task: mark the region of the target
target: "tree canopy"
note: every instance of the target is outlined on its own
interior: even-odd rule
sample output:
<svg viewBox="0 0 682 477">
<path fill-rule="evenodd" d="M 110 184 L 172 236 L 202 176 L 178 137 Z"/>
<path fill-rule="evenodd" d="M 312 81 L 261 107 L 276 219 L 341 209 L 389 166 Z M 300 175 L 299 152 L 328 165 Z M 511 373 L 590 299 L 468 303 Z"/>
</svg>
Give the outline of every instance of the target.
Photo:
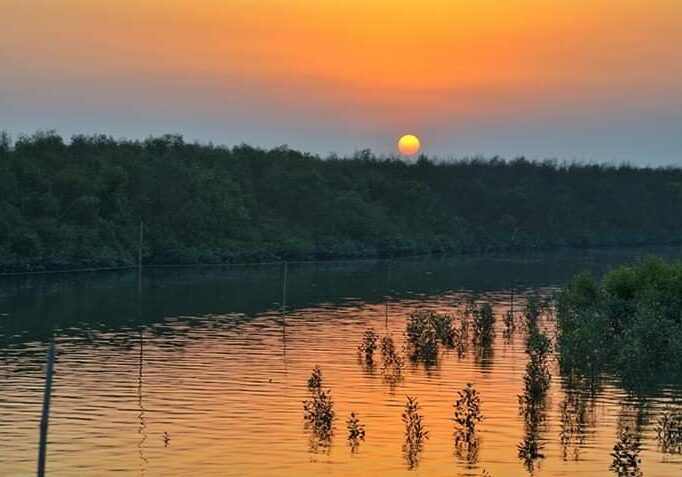
<svg viewBox="0 0 682 477">
<path fill-rule="evenodd" d="M 496 158 L 437 161 L 422 157 L 413 165 L 394 158 L 378 158 L 366 150 L 346 158 L 322 158 L 283 147 L 267 150 L 242 145 L 231 148 L 185 142 L 180 135 L 166 135 L 141 141 L 117 140 L 105 135 L 75 136 L 67 143 L 54 132 L 39 132 L 11 142 L 6 134 L 0 134 L 0 271 L 13 271 L 130 265 L 137 260 L 139 222 L 145 222 L 144 260 L 151 264 L 224 263 L 286 259 L 316 259 L 472 252 L 501 249 L 652 244 L 679 242 L 682 237 L 682 169 L 530 161 L 522 158 L 508 161 Z"/>
</svg>

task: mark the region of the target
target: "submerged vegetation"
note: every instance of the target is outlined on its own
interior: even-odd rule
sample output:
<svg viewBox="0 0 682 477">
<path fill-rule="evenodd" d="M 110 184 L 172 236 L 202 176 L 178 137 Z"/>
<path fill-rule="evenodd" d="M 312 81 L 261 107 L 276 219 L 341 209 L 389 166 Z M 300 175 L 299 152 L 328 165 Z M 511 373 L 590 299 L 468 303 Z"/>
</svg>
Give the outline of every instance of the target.
<svg viewBox="0 0 682 477">
<path fill-rule="evenodd" d="M 404 360 L 397 352 L 393 338 L 389 335 L 386 335 L 381 338 L 380 345 L 382 360 L 382 376 L 385 382 L 392 386 L 394 386 L 402 381 L 402 371 L 404 364 Z"/>
<path fill-rule="evenodd" d="M 427 366 L 435 364 L 438 358 L 439 344 L 449 345 L 454 342 L 454 330 L 452 327 L 452 321 L 450 317 L 437 314 L 431 311 L 419 310 L 409 315 L 406 327 L 406 335 L 411 351 L 410 358 L 415 362 L 422 362 Z"/>
<path fill-rule="evenodd" d="M 474 307 L 473 312 L 473 330 L 475 344 L 484 345 L 492 342 L 495 334 L 495 324 L 496 318 L 493 312 L 492 307 L 489 303 L 485 303 L 478 307 Z"/>
<path fill-rule="evenodd" d="M 593 376 L 603 371 L 614 371 L 630 383 L 645 382 L 666 375 L 680 376 L 682 372 L 682 263 L 666 263 L 661 259 L 651 257 L 632 265 L 621 266 L 607 273 L 600 281 L 586 274 L 579 275 L 558 295 L 557 312 L 559 358 L 562 370 L 567 373 L 573 372 Z"/>
<path fill-rule="evenodd" d="M 641 459 L 639 455 L 641 451 L 641 445 L 639 437 L 636 433 L 632 432 L 627 426 L 619 431 L 619 440 L 614 446 L 611 455 L 613 459 L 610 469 L 619 477 L 640 477 L 643 475 L 640 469 Z"/>
<path fill-rule="evenodd" d="M 477 435 L 476 430 L 476 425 L 483 419 L 480 396 L 471 383 L 467 383 L 466 387 L 458 393 L 458 398 L 454 405 L 455 410 L 454 412 L 455 434 L 454 438 L 455 448 L 455 452 L 456 456 L 470 464 L 476 463 L 480 444 L 480 440 Z"/>
<path fill-rule="evenodd" d="M 659 418 L 655 428 L 656 432 L 656 438 L 663 452 L 668 453 L 682 453 L 682 412 L 675 412 L 671 410 L 666 410 Z"/>
<path fill-rule="evenodd" d="M 540 308 L 536 297 L 530 296 L 527 300 L 525 308 L 526 326 L 528 330 L 526 340 L 526 352 L 528 359 L 524 376 L 524 393 L 518 397 L 521 415 L 523 416 L 525 433 L 523 441 L 518 444 L 518 456 L 523 462 L 527 470 L 532 473 L 538 460 L 544 458 L 543 447 L 540 438 L 540 428 L 545 419 L 546 396 L 549 388 L 551 377 L 548 365 L 548 359 L 551 348 L 551 343 L 548 337 L 543 334 L 539 327 Z"/>
<path fill-rule="evenodd" d="M 319 392 L 323 383 L 321 370 L 319 366 L 315 366 L 308 380 L 307 384 L 308 390 L 312 393 Z"/>
<path fill-rule="evenodd" d="M 374 353 L 377 347 L 378 338 L 376 334 L 372 328 L 364 332 L 362 343 L 358 347 L 358 357 L 360 361 L 364 363 L 367 368 L 373 368 L 374 362 Z"/>
<path fill-rule="evenodd" d="M 334 432 L 334 425 L 335 413 L 333 409 L 333 401 L 331 395 L 331 391 L 322 389 L 323 382 L 322 375 L 320 368 L 316 366 L 313 370 L 307 384 L 308 389 L 311 397 L 303 402 L 304 414 L 304 426 L 310 433 L 310 449 L 314 452 L 321 450 L 329 452 Z"/>
<path fill-rule="evenodd" d="M 349 158 L 328 157 L 324 159 L 282 147 L 266 151 L 245 145 L 230 148 L 188 143 L 175 134 L 139 141 L 117 140 L 105 135 L 75 136 L 68 142 L 50 131 L 0 142 L 0 271 L 131 265 L 137 262 L 139 224 L 144 221 L 143 257 L 147 264 L 207 263 L 392 256 L 435 253 L 455 253 L 520 248 L 578 247 L 679 242 L 682 232 L 682 169 L 531 162 L 523 158 L 507 161 L 496 158 L 438 162 L 422 157 L 413 165 L 394 158 L 378 158 L 365 150 Z"/>
<path fill-rule="evenodd" d="M 417 399 L 407 395 L 407 400 L 405 409 L 402 415 L 402 419 L 405 429 L 405 441 L 403 445 L 403 453 L 407 464 L 408 470 L 412 470 L 418 466 L 423 447 L 423 443 L 428 437 L 428 431 L 425 430 L 423 423 L 423 417 L 420 412 L 420 407 Z"/>
<path fill-rule="evenodd" d="M 352 412 L 346 422 L 348 433 L 348 440 L 350 448 L 353 453 L 357 452 L 360 442 L 365 440 L 365 429 L 363 424 L 361 424 L 358 415 L 354 412 Z"/>
</svg>

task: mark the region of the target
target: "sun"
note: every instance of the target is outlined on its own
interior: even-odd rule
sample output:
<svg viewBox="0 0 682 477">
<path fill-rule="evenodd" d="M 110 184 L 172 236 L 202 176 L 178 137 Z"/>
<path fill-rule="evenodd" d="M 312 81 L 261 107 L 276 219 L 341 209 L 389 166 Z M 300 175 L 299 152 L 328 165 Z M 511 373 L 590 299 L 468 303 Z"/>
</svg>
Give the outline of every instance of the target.
<svg viewBox="0 0 682 477">
<path fill-rule="evenodd" d="M 407 156 L 411 156 L 419 152 L 420 148 L 420 141 L 418 137 L 411 134 L 407 134 L 402 136 L 399 140 L 397 145 L 399 151 L 403 154 Z"/>
</svg>

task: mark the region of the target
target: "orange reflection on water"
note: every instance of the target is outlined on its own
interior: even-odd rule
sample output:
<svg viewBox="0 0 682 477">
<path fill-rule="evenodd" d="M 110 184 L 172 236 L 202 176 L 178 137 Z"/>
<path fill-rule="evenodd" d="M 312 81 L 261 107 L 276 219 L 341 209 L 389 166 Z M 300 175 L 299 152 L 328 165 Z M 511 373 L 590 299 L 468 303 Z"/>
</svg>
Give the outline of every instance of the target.
<svg viewBox="0 0 682 477">
<path fill-rule="evenodd" d="M 418 476 L 481 475 L 484 468 L 494 476 L 526 475 L 516 447 L 525 435 L 518 405 L 526 359 L 522 332 L 506 341 L 499 317 L 507 310 L 506 295 L 489 295 L 497 302 L 498 332 L 486 360 L 471 346 L 463 357 L 453 350 L 444 352 L 432 368 L 406 363 L 403 382 L 391 387 L 382 379 L 379 362 L 373 371 L 358 363 L 357 346 L 368 326 L 381 335 L 389 331 L 401 345 L 407 312 L 420 306 L 451 313 L 463 295 L 450 293 L 438 296 L 392 301 L 386 321 L 385 306 L 350 300 L 342 306 L 321 305 L 287 314 L 285 327 L 280 313 L 257 316 L 219 315 L 168 319 L 141 332 L 130 330 L 92 334 L 90 338 L 62 337 L 58 342 L 59 356 L 53 403 L 48 460 L 49 475 L 96 475 L 117 470 L 129 474 L 168 475 L 297 476 L 306 475 L 406 475 L 408 466 L 403 452 L 404 428 L 401 418 L 407 395 L 418 397 L 428 435 L 414 471 Z M 595 397 L 582 402 L 586 410 L 579 426 L 562 418 L 564 410 L 576 410 L 576 400 L 567 400 L 555 367 L 544 419 L 537 432 L 546 457 L 536 463 L 536 475 L 556 475 L 607 476 L 618 426 L 645 418 L 643 464 L 644 475 L 677 476 L 681 459 L 670 457 L 667 463 L 656 450 L 651 421 L 663 404 L 655 400 L 640 408 L 615 385 L 606 383 Z M 33 471 L 34 425 L 25 421 L 39 406 L 41 374 L 11 373 L 3 386 L 4 400 L 13 404 L 0 410 L 0 423 L 18 423 L 11 441 L 4 425 L 0 427 L 0 441 L 5 449 L 0 467 L 8 476 Z M 331 389 L 336 416 L 335 431 L 329 449 L 311 447 L 310 434 L 304 429 L 302 401 L 308 397 L 307 380 L 314 365 L 322 368 L 325 389 Z M 470 381 L 481 395 L 484 419 L 479 425 L 480 448 L 474 460 L 457 455 L 453 444 L 453 405 L 458 392 Z M 346 439 L 345 422 L 351 411 L 357 412 L 368 434 L 353 454 Z"/>
</svg>

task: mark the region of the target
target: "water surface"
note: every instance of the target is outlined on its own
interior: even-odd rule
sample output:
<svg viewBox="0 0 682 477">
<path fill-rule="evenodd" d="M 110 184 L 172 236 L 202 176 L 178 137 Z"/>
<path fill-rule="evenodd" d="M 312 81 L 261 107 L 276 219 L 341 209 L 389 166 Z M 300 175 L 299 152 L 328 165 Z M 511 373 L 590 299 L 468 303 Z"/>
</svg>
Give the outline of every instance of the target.
<svg viewBox="0 0 682 477">
<path fill-rule="evenodd" d="M 665 383 L 637 394 L 625 390 L 615 378 L 606 377 L 596 390 L 567 386 L 552 362 L 552 380 L 543 418 L 536 431 L 545 455 L 530 468 L 519 459 L 517 447 L 527 433 L 518 403 L 526 362 L 522 330 L 507 339 L 503 336 L 501 315 L 511 307 L 513 287 L 516 312 L 520 311 L 525 294 L 537 289 L 544 294 L 565 283 L 572 274 L 585 268 L 599 274 L 614 265 L 650 252 L 679 257 L 682 249 L 569 252 L 528 256 L 378 261 L 288 265 L 285 316 L 282 312 L 284 291 L 282 266 L 151 270 L 144 274 L 140 289 L 135 273 L 119 273 L 2 279 L 0 287 L 0 475 L 29 475 L 35 472 L 38 434 L 47 343 L 54 336 L 57 350 L 47 461 L 49 475 L 101 475 L 113 471 L 134 475 L 229 475 L 233 476 L 368 475 L 481 475 L 484 469 L 492 475 L 609 476 L 610 455 L 620 427 L 629 426 L 641 434 L 643 475 L 674 476 L 682 474 L 682 456 L 661 453 L 654 438 L 655 420 L 669 400 L 682 397 L 680 383 Z M 407 314 L 421 307 L 454 314 L 470 296 L 493 302 L 498 318 L 498 332 L 490 350 L 442 350 L 436 366 L 406 363 L 401 383 L 386 383 L 379 364 L 372 370 L 358 363 L 357 347 L 366 329 L 390 334 L 402 345 Z M 304 427 L 302 401 L 308 397 L 306 382 L 314 365 L 320 365 L 336 411 L 335 431 L 330 447 L 319 446 Z M 453 405 L 458 391 L 470 381 L 481 394 L 484 419 L 479 427 L 480 444 L 476 456 L 457 455 L 453 443 Z M 407 394 L 419 398 L 429 436 L 412 471 L 403 453 L 404 431 L 401 415 Z M 352 410 L 358 413 L 368 435 L 354 454 L 347 443 L 345 421 Z M 553 325 L 550 319 L 543 324 L 551 334 Z"/>
</svg>

